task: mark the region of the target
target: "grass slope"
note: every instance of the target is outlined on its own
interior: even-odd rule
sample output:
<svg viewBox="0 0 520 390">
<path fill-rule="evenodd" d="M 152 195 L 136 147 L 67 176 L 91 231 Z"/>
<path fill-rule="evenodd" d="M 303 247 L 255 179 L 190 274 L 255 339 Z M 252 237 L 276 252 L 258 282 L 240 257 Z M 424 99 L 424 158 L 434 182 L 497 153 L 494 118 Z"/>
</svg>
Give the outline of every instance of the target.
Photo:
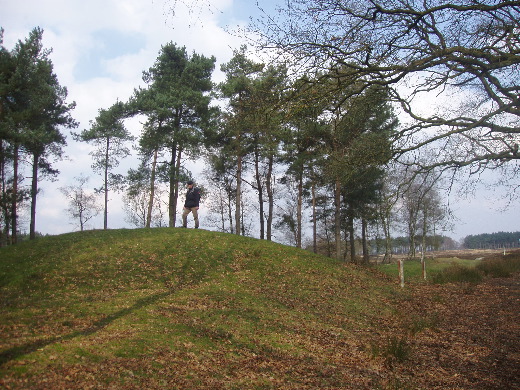
<svg viewBox="0 0 520 390">
<path fill-rule="evenodd" d="M 389 340 L 385 332 L 400 321 L 393 298 L 407 294 L 387 279 L 374 271 L 347 265 L 291 247 L 244 237 L 201 230 L 163 228 L 159 229 L 94 231 L 47 237 L 0 249 L 0 384 L 8 388 L 183 389 L 283 389 L 331 388 L 367 389 L 390 388 L 393 379 L 388 364 L 389 348 L 395 348 L 394 357 L 403 346 L 397 338 Z"/>
</svg>

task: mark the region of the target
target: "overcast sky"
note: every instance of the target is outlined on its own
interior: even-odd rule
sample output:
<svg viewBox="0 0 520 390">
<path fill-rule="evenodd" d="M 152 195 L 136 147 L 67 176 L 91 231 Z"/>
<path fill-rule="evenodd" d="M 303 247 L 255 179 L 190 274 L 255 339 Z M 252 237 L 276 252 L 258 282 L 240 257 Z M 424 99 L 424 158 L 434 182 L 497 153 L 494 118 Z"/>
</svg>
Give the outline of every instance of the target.
<svg viewBox="0 0 520 390">
<path fill-rule="evenodd" d="M 152 66 L 162 45 L 171 41 L 191 52 L 216 57 L 217 61 L 214 82 L 222 81 L 222 75 L 218 70 L 221 64 L 230 60 L 233 50 L 239 48 L 243 41 L 227 32 L 230 28 L 247 23 L 251 15 L 259 14 L 256 0 L 187 0 L 183 2 L 172 0 L 0 0 L 0 27 L 4 28 L 4 46 L 12 50 L 18 40 L 24 40 L 36 25 L 44 29 L 43 46 L 54 50 L 51 56 L 60 85 L 68 87 L 69 101 L 78 103 L 72 115 L 80 124 L 78 132 L 88 127 L 100 108 L 107 108 L 117 100 L 126 101 L 137 86 L 142 85 L 142 71 Z M 90 176 L 90 186 L 100 186 L 100 178 L 92 172 L 88 145 L 75 143 L 68 135 L 66 152 L 69 158 L 56 164 L 61 173 L 57 182 L 41 182 L 42 193 L 38 198 L 36 230 L 43 233 L 58 234 L 74 230 L 69 217 L 64 211 L 66 200 L 57 188 L 73 184 L 73 178 L 83 174 Z M 497 192 L 486 191 L 468 199 L 460 199 L 452 193 L 449 204 L 458 219 L 454 231 L 445 233 L 457 239 L 473 234 L 520 230 L 520 205 L 518 199 L 503 213 L 504 204 Z M 115 193 L 109 207 L 109 228 L 132 227 L 125 222 L 119 198 Z M 140 126 L 137 120 L 128 124 L 135 136 L 139 134 Z M 278 0 L 261 0 L 262 6 L 272 9 Z M 90 226 L 102 229 L 103 221 L 101 214 Z M 191 166 L 195 172 L 200 171 L 201 166 Z M 128 168 L 123 165 L 120 173 L 125 173 Z"/>
</svg>

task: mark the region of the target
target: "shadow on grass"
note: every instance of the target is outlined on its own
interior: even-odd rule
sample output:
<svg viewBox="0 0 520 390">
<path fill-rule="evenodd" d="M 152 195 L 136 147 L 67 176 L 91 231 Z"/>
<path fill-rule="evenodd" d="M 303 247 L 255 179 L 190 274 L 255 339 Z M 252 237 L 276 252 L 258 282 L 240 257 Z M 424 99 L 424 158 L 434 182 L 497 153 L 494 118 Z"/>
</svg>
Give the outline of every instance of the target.
<svg viewBox="0 0 520 390">
<path fill-rule="evenodd" d="M 116 320 L 121 318 L 137 310 L 150 305 L 172 294 L 175 291 L 171 290 L 137 300 L 135 304 L 130 307 L 120 310 L 95 322 L 92 326 L 85 330 L 72 332 L 72 333 L 62 336 L 53 337 L 48 339 L 39 340 L 29 343 L 11 348 L 0 353 L 0 366 L 12 360 L 18 359 L 20 357 L 29 354 L 47 346 L 58 342 L 70 340 L 80 336 L 89 336 L 101 330 L 109 325 Z"/>
</svg>

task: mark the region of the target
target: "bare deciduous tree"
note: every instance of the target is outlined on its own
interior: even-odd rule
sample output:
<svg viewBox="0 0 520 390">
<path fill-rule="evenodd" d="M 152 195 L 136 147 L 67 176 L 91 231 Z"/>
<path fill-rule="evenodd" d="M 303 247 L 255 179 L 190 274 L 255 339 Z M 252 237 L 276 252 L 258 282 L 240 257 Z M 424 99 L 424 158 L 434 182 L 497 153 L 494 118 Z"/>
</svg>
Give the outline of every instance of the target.
<svg viewBox="0 0 520 390">
<path fill-rule="evenodd" d="M 339 66 L 350 75 L 355 73 L 360 81 L 351 93 L 356 95 L 372 84 L 389 86 L 393 99 L 408 117 L 407 123 L 396 136 L 399 146 L 395 154 L 405 162 L 423 170 L 469 167 L 474 171 L 499 167 L 513 170 L 513 174 L 518 173 L 518 162 L 520 99 L 519 73 L 520 59 L 520 9 L 517 1 L 460 0 L 455 2 L 436 0 L 421 2 L 410 0 L 299 0 L 287 2 L 278 19 L 272 16 L 252 27 L 263 37 L 261 44 L 264 48 L 274 48 L 291 58 L 307 71 L 318 71 Z M 416 158 L 426 147 L 436 149 L 437 158 L 424 165 Z"/>
<path fill-rule="evenodd" d="M 98 203 L 96 195 L 93 193 L 86 192 L 85 186 L 88 182 L 89 178 L 82 175 L 74 178 L 77 184 L 64 187 L 61 187 L 60 190 L 64 196 L 68 199 L 68 206 L 67 211 L 72 218 L 74 220 L 79 223 L 80 230 L 83 231 L 87 222 L 99 214 L 102 208 Z"/>
</svg>

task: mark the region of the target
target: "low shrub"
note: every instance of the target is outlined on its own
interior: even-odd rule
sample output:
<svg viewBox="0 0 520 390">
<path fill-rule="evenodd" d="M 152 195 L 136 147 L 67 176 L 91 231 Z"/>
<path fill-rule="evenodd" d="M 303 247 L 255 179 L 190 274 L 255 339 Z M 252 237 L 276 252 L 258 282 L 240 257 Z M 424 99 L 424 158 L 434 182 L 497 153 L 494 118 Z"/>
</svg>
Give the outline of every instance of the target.
<svg viewBox="0 0 520 390">
<path fill-rule="evenodd" d="M 485 275 L 491 277 L 510 277 L 513 273 L 520 272 L 520 257 L 517 252 L 516 254 L 507 255 L 499 258 L 484 260 L 478 264 L 476 268 Z"/>
<path fill-rule="evenodd" d="M 483 272 L 475 268 L 469 268 L 464 266 L 458 265 L 453 265 L 437 273 L 432 276 L 432 282 L 436 284 L 453 283 L 457 283 L 464 282 L 473 284 L 477 284 L 483 280 Z"/>
<path fill-rule="evenodd" d="M 386 344 L 382 346 L 374 343 L 371 344 L 371 353 L 373 357 L 384 357 L 386 362 L 391 365 L 394 361 L 402 363 L 410 358 L 411 352 L 411 348 L 409 344 L 406 336 L 399 337 L 393 336 L 389 338 Z"/>
<path fill-rule="evenodd" d="M 403 362 L 409 359 L 411 351 L 410 347 L 407 341 L 406 337 L 397 338 L 396 336 L 390 338 L 384 352 L 385 352 L 385 356 L 395 358 L 399 362 Z"/>
<path fill-rule="evenodd" d="M 410 331 L 412 335 L 416 335 L 426 329 L 434 329 L 438 327 L 440 320 L 438 314 L 434 313 L 433 315 L 422 317 L 416 317 L 418 316 L 413 317 L 410 327 Z"/>
</svg>

